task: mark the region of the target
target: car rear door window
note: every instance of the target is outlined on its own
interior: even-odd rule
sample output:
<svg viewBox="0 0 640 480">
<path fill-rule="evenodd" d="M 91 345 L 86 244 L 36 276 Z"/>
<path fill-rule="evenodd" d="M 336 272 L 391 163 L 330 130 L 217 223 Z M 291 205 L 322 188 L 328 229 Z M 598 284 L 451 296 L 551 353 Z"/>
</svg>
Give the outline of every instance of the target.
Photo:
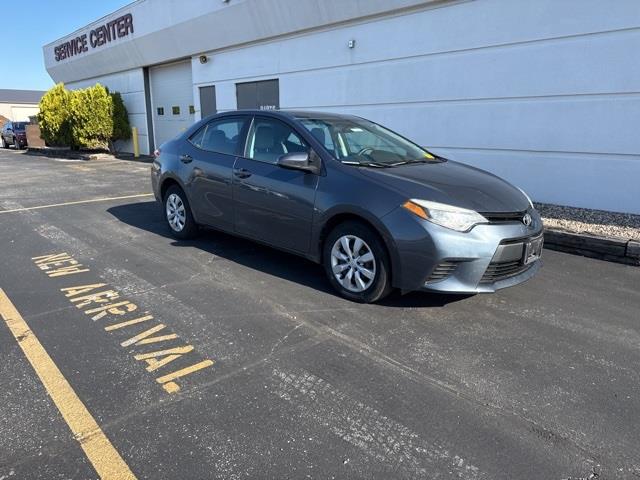
<svg viewBox="0 0 640 480">
<path fill-rule="evenodd" d="M 245 121 L 243 118 L 230 118 L 226 119 L 220 119 L 210 122 L 195 133 L 189 140 L 193 145 L 203 150 L 230 155 L 236 155 L 240 138 Z"/>
<path fill-rule="evenodd" d="M 204 136 L 207 126 L 205 125 L 189 138 L 189 142 L 191 143 L 195 146 L 199 148 L 202 148 L 202 140 Z"/>
</svg>

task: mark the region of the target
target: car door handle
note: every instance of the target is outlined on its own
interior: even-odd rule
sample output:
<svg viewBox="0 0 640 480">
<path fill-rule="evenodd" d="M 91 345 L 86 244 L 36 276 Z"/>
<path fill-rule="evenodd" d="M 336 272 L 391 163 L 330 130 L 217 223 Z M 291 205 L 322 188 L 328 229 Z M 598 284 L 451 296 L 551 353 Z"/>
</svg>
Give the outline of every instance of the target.
<svg viewBox="0 0 640 480">
<path fill-rule="evenodd" d="M 180 156 L 180 161 L 183 163 L 187 164 L 192 162 L 193 160 L 193 158 L 189 155 L 185 154 Z"/>
<path fill-rule="evenodd" d="M 233 174 L 237 177 L 242 179 L 247 178 L 249 178 L 252 174 L 249 170 L 242 168 L 238 169 L 233 169 Z"/>
</svg>

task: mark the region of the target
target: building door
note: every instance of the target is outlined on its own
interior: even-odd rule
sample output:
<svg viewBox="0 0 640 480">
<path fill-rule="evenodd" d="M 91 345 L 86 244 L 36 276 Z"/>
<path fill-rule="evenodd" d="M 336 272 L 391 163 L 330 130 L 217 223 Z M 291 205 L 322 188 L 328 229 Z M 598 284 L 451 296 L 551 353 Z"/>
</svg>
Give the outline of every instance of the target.
<svg viewBox="0 0 640 480">
<path fill-rule="evenodd" d="M 216 96 L 215 86 L 206 86 L 199 88 L 200 98 L 200 102 L 201 118 L 205 118 L 216 113 L 217 113 Z"/>
<path fill-rule="evenodd" d="M 189 60 L 175 63 L 152 67 L 149 69 L 150 79 L 152 110 L 155 144 L 159 146 L 184 131 L 194 123 L 195 117 L 191 63 Z"/>
<path fill-rule="evenodd" d="M 241 83 L 236 84 L 237 102 L 238 109 L 276 110 L 280 108 L 279 93 L 279 79 L 262 81 Z"/>
</svg>

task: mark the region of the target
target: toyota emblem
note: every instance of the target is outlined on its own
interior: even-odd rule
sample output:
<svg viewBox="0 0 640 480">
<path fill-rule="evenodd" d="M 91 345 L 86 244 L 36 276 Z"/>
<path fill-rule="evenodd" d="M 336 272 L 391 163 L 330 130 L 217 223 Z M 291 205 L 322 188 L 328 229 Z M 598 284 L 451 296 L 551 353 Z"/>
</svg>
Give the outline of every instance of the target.
<svg viewBox="0 0 640 480">
<path fill-rule="evenodd" d="M 532 224 L 533 220 L 530 214 L 528 213 L 526 213 L 523 217 L 522 219 L 523 223 L 525 226 L 529 226 Z"/>
</svg>

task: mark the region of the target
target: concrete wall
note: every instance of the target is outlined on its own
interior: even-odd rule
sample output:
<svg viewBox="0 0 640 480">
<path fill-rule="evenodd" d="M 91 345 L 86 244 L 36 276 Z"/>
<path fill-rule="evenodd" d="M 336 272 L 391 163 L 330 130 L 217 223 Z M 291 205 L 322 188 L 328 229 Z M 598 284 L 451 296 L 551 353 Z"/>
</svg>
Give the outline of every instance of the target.
<svg viewBox="0 0 640 480">
<path fill-rule="evenodd" d="M 72 89 L 85 88 L 100 83 L 108 88 L 113 92 L 120 92 L 129 114 L 129 119 L 132 127 L 137 127 L 139 132 L 139 140 L 141 153 L 146 154 L 150 154 L 145 98 L 143 68 L 138 68 L 127 71 L 93 78 L 65 84 L 67 88 Z M 131 140 L 117 143 L 116 148 L 120 151 L 133 152 L 133 144 Z"/>
<path fill-rule="evenodd" d="M 231 50 L 209 52 L 210 61 L 202 66 L 196 59 L 192 62 L 196 105 L 199 86 L 215 84 L 218 110 L 236 109 L 235 82 L 280 78 L 281 108 L 326 110 L 359 114 L 387 125 L 442 154 L 484 168 L 506 178 L 530 192 L 535 201 L 640 213 L 640 134 L 640 62 L 631 61 L 640 50 L 640 2 L 633 0 L 606 2 L 595 0 L 513 0 L 478 0 L 437 6 L 392 17 L 380 18 Z M 354 50 L 346 47 L 350 39 L 357 40 Z"/>
<path fill-rule="evenodd" d="M 6 118 L 12 121 L 28 121 L 30 116 L 37 115 L 39 111 L 39 107 L 37 105 L 29 104 L 16 104 L 0 103 L 0 114 Z"/>
</svg>

